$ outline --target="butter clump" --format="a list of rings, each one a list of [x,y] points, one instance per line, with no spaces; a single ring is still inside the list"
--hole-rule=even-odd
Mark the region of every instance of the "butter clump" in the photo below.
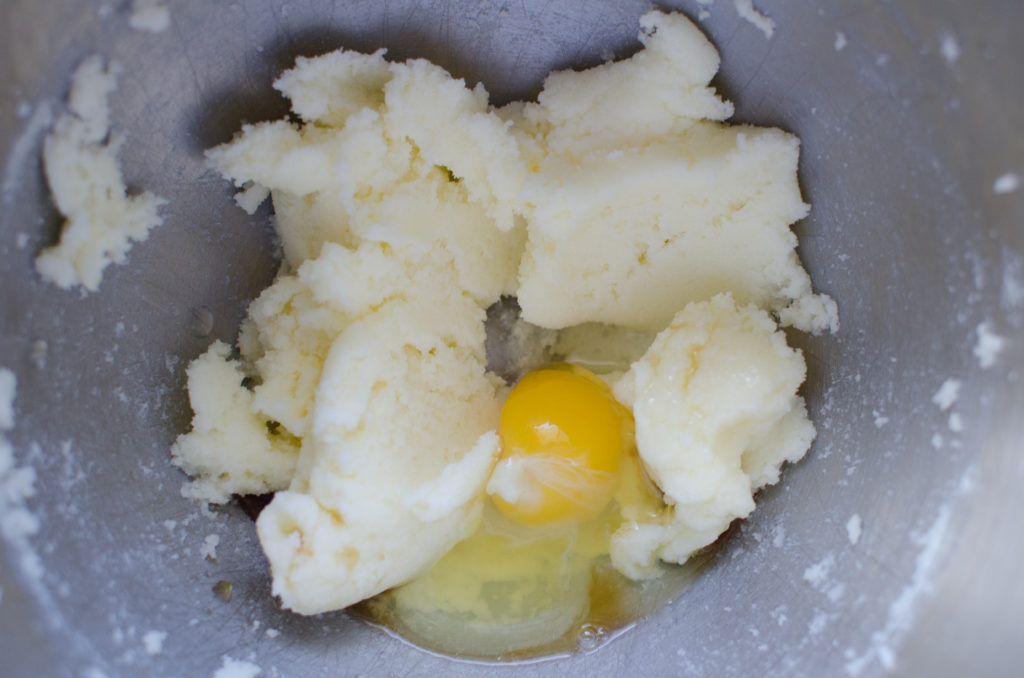
[[[345,607],[416,576],[477,528],[483,504],[483,488],[498,451],[496,382],[484,372],[482,310],[466,299],[462,309],[438,309],[399,301],[350,325],[338,336],[326,359],[316,396],[311,431],[304,441],[297,472],[288,490],[277,493],[257,521],[258,532],[274,573],[273,590],[290,609],[309,614]]]
[[[204,354],[192,362],[188,369],[188,386],[193,409],[192,432],[180,438],[172,448],[172,458],[184,470],[197,479],[186,486],[188,496],[205,502],[225,503],[233,493],[262,494],[286,487],[294,471],[298,448],[296,439],[283,432],[269,433],[267,420],[253,410],[253,393],[241,385],[245,376],[238,361],[230,360],[230,347],[218,341]]]
[[[801,459],[816,435],[802,398],[796,393],[807,371],[801,353],[787,346],[784,335],[766,313],[752,305],[738,306],[730,294],[720,294],[707,301],[688,304],[657,337],[645,354],[614,387],[616,398],[633,409],[637,446],[643,464],[664,495],[666,507],[655,519],[643,515],[625,523],[612,535],[611,555],[614,566],[632,579],[658,575],[657,560],[683,563],[693,552],[713,542],[734,519],[746,517],[754,508],[753,494],[763,486],[777,482],[782,463]]]
[[[796,179],[800,140],[778,129],[723,125],[733,110],[707,87],[720,62],[714,48],[685,17],[652,12],[641,19],[643,50],[629,59],[580,72],[564,71],[548,77],[538,103],[509,114],[533,128],[535,170],[523,190],[529,235],[519,275],[518,296],[525,320],[544,327],[563,328],[590,321],[657,331],[665,327],[681,307],[730,290],[737,300],[779,313],[786,324],[815,333],[838,328],[835,303],[825,295],[815,295],[794,250],[798,241],[788,226],[808,214]]]
[[[110,263],[123,263],[133,242],[146,240],[151,229],[163,222],[157,211],[166,201],[148,192],[128,197],[117,156],[125,137],[110,132],[108,96],[116,89],[117,68],[105,68],[99,55],[85,60],[74,73],[68,104],[69,111],[59,118],[53,130],[44,140],[43,157],[46,176],[53,199],[61,213],[66,217],[58,244],[44,250],[36,259],[36,269],[45,280],[65,289],[78,285],[92,292],[98,289],[104,270]]]
[[[252,211],[265,193],[272,197],[284,258],[280,275],[252,304],[239,336],[239,357],[232,361],[224,344],[216,344],[190,368],[190,393],[196,415],[191,432],[180,437],[173,448],[174,460],[195,478],[182,491],[188,496],[223,503],[231,492],[277,491],[256,525],[273,574],[273,589],[285,606],[306,615],[341,608],[402,583],[424,570],[477,528],[483,503],[483,490],[497,454],[497,423],[502,382],[486,371],[484,309],[513,290],[525,232],[516,215],[514,198],[526,172],[508,126],[489,108],[483,88],[472,89],[426,61],[389,64],[380,52],[370,55],[341,51],[314,59],[301,59],[275,85],[289,96],[303,124],[282,121],[246,126],[232,142],[208,151],[209,162],[241,188],[240,205]],[[247,466],[252,475],[239,477],[235,462]],[[239,385],[249,375],[252,388]]]

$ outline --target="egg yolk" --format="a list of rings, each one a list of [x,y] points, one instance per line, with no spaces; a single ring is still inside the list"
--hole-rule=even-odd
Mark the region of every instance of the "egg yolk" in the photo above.
[[[628,410],[616,401],[607,385],[593,373],[574,365],[556,364],[534,371],[524,376],[512,390],[502,409],[499,427],[502,451],[489,491],[495,505],[505,516],[522,525],[535,526],[584,521],[599,514],[612,498],[617,487],[623,460],[633,447],[633,420]]]

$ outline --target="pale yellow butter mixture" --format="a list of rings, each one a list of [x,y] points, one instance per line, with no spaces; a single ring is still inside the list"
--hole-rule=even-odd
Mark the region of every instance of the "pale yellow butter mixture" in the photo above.
[[[781,130],[724,124],[733,109],[708,86],[720,63],[714,47],[684,16],[651,12],[640,19],[644,49],[628,60],[550,75],[537,102],[493,108],[482,86],[471,88],[425,60],[389,63],[382,52],[368,55],[345,51],[299,61],[275,83],[301,120],[247,125],[233,141],[207,153],[210,163],[239,187],[238,204],[251,212],[270,195],[285,256],[279,277],[252,304],[239,337],[237,359],[219,342],[188,368],[194,430],[178,438],[172,456],[193,479],[183,489],[188,497],[221,504],[237,493],[277,493],[256,524],[273,576],[273,589],[286,607],[306,615],[345,607],[419,576],[479,527],[499,446],[496,428],[507,386],[486,368],[484,311],[504,295],[517,295],[525,322],[566,331],[568,351],[610,324],[638,332],[642,357],[605,375],[620,402],[634,413],[639,460],[662,494],[662,506],[639,513],[625,509],[609,543],[612,564],[631,579],[658,576],[658,561],[681,562],[753,510],[756,489],[778,480],[779,466],[803,456],[815,435],[797,391],[806,374],[802,354],[788,347],[775,322],[816,333],[838,327],[833,300],[813,292],[789,226],[807,214],[796,180],[799,140]]]

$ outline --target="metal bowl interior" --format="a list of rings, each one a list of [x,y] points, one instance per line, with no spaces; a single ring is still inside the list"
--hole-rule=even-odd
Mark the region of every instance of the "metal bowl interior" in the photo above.
[[[30,540],[0,546],[0,650],[8,676],[211,676],[226,656],[260,665],[266,675],[500,675],[505,668],[457,662],[424,653],[340,613],[307,619],[283,612],[269,594],[269,578],[250,521],[237,506],[206,514],[178,495],[183,476],[168,463],[168,445],[189,423],[183,368],[215,338],[232,342],[247,304],[275,275],[269,208],[250,218],[233,205],[229,185],[203,167],[202,150],[230,138],[243,122],[279,118],[288,108],[270,82],[299,55],[387,47],[392,58],[426,57],[489,89],[496,103],[534,95],[551,69],[588,66],[636,51],[637,17],[651,6],[649,0],[467,1],[176,0],[169,30],[155,34],[130,29],[128,2],[7,0],[0,12],[5,58],[0,61],[0,144],[5,158],[0,219],[0,362],[18,373],[17,427],[9,434],[19,460],[36,468],[38,494],[27,502],[42,527]],[[1024,89],[1020,85],[1024,5],[1008,0],[974,2],[758,0],[777,28],[769,40],[723,0],[701,24],[724,57],[716,86],[736,104],[736,121],[784,127],[803,139],[801,181],[812,215],[795,227],[815,285],[838,301],[843,326],[837,336],[791,338],[806,351],[810,375],[804,391],[820,434],[810,454],[764,493],[753,516],[726,536],[716,561],[678,600],[594,652],[519,667],[520,675],[877,675],[891,669],[902,675],[1010,675],[1024,658],[1018,632],[1024,589],[1020,576],[1024,417],[1024,344],[1024,192],[997,194],[993,182],[1007,171],[1024,172]],[[128,182],[169,199],[166,222],[105,276],[100,292],[84,296],[43,284],[31,268],[35,254],[55,239],[59,222],[43,181],[39,157],[42,136],[62,106],[71,71],[94,52],[124,67],[113,101],[114,126],[128,135],[121,158]],[[1007,340],[994,366],[983,370],[974,351],[981,323]],[[954,408],[943,412],[931,398],[947,378],[962,383]],[[166,633],[160,653],[148,653],[144,638],[149,631]],[[202,558],[204,539],[218,534],[217,561]],[[233,583],[230,603],[211,592],[221,580]],[[696,17],[700,3],[660,3]],[[212,332],[196,319],[212,312]]]

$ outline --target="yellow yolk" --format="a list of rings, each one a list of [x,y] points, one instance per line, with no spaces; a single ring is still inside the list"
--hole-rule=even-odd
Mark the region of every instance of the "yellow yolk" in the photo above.
[[[502,410],[499,427],[502,451],[489,491],[497,508],[510,519],[520,524],[532,526],[583,521],[599,514],[615,494],[623,461],[633,445],[633,420],[628,410],[615,400],[608,386],[593,373],[573,365],[559,364],[539,369],[524,376],[511,392]]]

